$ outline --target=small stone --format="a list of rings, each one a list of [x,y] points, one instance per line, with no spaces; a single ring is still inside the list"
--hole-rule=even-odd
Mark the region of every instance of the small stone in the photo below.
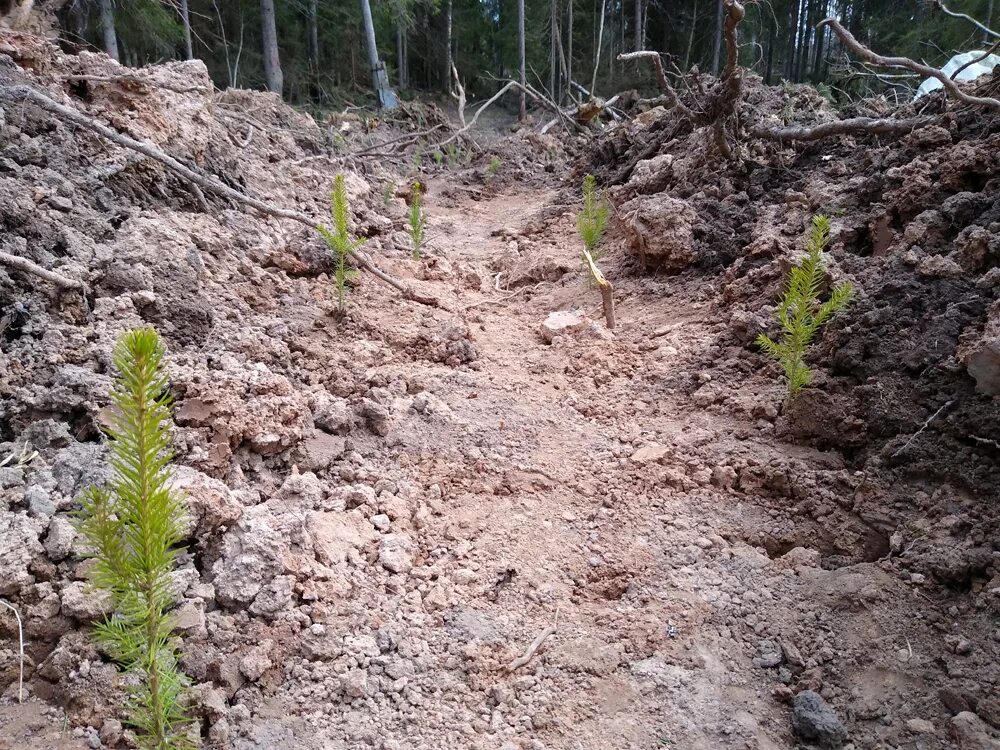
[[[50,560],[54,562],[59,562],[66,558],[70,553],[77,534],[76,530],[70,520],[62,516],[55,516],[50,523],[47,536],[43,545]]]
[[[368,691],[368,675],[366,671],[362,669],[355,669],[349,671],[340,678],[341,688],[346,696],[350,698],[361,698],[366,696]]]
[[[653,463],[661,463],[663,459],[671,455],[671,448],[653,443],[638,449],[632,454],[631,459],[634,463],[642,465]]]
[[[73,206],[72,200],[63,196],[53,195],[48,197],[47,201],[51,207],[57,210],[67,212],[72,210]]]
[[[245,676],[252,681],[256,681],[269,669],[274,665],[270,658],[270,653],[274,645],[270,639],[265,639],[258,645],[254,647],[244,655],[239,664],[240,672]]]
[[[721,489],[730,489],[735,486],[737,478],[737,472],[732,466],[718,466],[712,469],[711,479],[711,483],[715,486]]]
[[[390,519],[388,515],[384,514],[377,514],[371,517],[371,522],[374,527],[380,531],[388,531],[390,527]]]
[[[61,607],[63,615],[68,616],[83,622],[92,622],[101,618],[111,612],[113,606],[110,594],[105,591],[97,589],[82,581],[74,581],[67,584],[61,592]]]
[[[980,718],[973,713],[964,710],[952,718],[949,730],[952,737],[956,742],[956,746],[962,750],[1000,750],[1000,741],[991,738],[988,727]]]
[[[113,719],[106,719],[102,724],[99,733],[99,738],[102,743],[109,747],[116,747],[121,740],[123,732],[123,726],[120,721]]]
[[[933,723],[927,720],[918,718],[913,718],[906,721],[906,725],[909,730],[917,734],[936,734],[936,729]]]
[[[393,573],[407,573],[413,568],[413,556],[412,543],[407,536],[399,534],[390,534],[382,537],[379,552],[379,563],[387,570]]]
[[[819,694],[810,689],[797,694],[793,700],[792,726],[796,736],[808,742],[813,742],[824,748],[841,748],[845,743],[847,734],[843,725],[834,711]]]
[[[551,344],[556,337],[562,335],[582,330],[587,326],[588,320],[582,313],[574,311],[556,311],[549,314],[541,325],[540,334],[544,342]]]

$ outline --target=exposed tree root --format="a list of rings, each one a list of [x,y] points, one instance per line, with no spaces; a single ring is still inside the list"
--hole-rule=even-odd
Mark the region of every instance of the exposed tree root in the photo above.
[[[753,137],[771,140],[813,141],[838,135],[864,134],[887,135],[902,135],[934,122],[937,118],[931,117],[913,118],[897,120],[889,118],[880,119],[862,117],[824,123],[812,127],[804,126],[790,126],[770,128],[762,126],[749,127],[748,133]]]
[[[510,662],[507,666],[507,672],[512,672],[528,664],[532,659],[545,640],[556,632],[556,625],[551,625],[540,632],[528,647],[523,655]]]
[[[230,187],[214,176],[202,175],[170,156],[148,141],[140,141],[118,132],[70,107],[60,104],[47,96],[27,86],[0,86],[0,97],[12,101],[29,101],[64,120],[96,133],[121,146],[138,152],[160,163],[194,185],[277,218],[289,219],[314,229],[319,224],[307,215],[294,211],[280,208],[246,195]],[[407,299],[431,306],[441,306],[436,298],[419,294],[406,284],[381,270],[360,250],[355,250],[350,253],[358,266],[401,293]]]

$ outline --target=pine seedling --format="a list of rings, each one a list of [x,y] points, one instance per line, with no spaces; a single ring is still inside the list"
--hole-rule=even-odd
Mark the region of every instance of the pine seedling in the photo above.
[[[422,254],[422,250],[425,240],[425,219],[422,208],[422,187],[420,182],[414,182],[411,191],[411,197],[409,211],[409,230],[413,246],[412,254],[415,259],[419,259]]]
[[[577,228],[584,245],[584,250],[594,260],[600,260],[602,253],[597,249],[606,229],[608,218],[608,206],[603,196],[599,195],[595,177],[587,174],[583,182],[583,207],[577,218]],[[585,256],[583,265],[587,265]]]
[[[126,708],[128,722],[138,730],[142,749],[165,750],[194,747],[190,739],[191,721],[184,709],[184,694],[188,681],[178,667],[178,653],[172,641],[173,625],[168,611],[175,601],[172,574],[184,535],[185,501],[170,486],[171,400],[162,361],[165,350],[154,328],[127,330],[118,341],[112,358],[118,374],[110,395],[115,408],[110,431],[113,478],[107,488],[89,487],[82,495],[77,527],[90,549],[93,563],[90,573],[93,584],[111,595],[115,611],[96,627],[97,642],[135,679]]]
[[[577,218],[577,228],[584,245],[581,256],[584,271],[587,275],[588,284],[596,284],[602,296],[602,303],[608,328],[613,330],[616,324],[613,291],[613,286],[602,273],[596,262],[601,257],[597,247],[606,228],[608,217],[608,208],[603,196],[598,196],[596,180],[593,176],[588,174],[583,181],[583,207]]]
[[[830,239],[829,218],[823,215],[818,215],[813,218],[805,259],[790,269],[775,316],[782,329],[780,340],[776,341],[763,334],[758,336],[757,343],[764,352],[781,364],[787,384],[787,403],[791,402],[811,381],[812,373],[805,361],[805,355],[817,332],[832,316],[846,307],[853,294],[853,287],[848,281],[835,286],[825,303],[818,300],[825,274],[822,253]]]
[[[501,159],[495,155],[491,160],[488,166],[488,173],[492,178],[499,174],[502,164]]]
[[[337,292],[339,311],[344,312],[346,308],[347,284],[357,276],[357,272],[347,266],[348,256],[365,243],[363,239],[351,240],[349,228],[349,213],[348,200],[344,176],[338,174],[334,181],[334,186],[331,196],[331,210],[334,227],[332,231],[319,224],[317,228],[332,251],[334,263],[334,279]]]

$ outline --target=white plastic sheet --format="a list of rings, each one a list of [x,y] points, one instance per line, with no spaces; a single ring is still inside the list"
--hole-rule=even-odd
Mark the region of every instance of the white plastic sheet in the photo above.
[[[980,61],[967,67],[958,75],[956,80],[961,81],[973,80],[982,75],[990,74],[995,66],[1000,64],[1000,55],[990,54]],[[985,54],[985,50],[977,50],[954,55],[940,70],[949,77],[957,70],[967,63],[981,57]],[[942,83],[934,78],[928,78],[921,83],[915,95],[915,99],[923,96],[935,90],[942,88]]]

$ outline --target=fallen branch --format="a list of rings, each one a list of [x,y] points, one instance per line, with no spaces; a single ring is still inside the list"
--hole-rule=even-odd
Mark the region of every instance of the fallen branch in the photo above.
[[[907,57],[888,57],[877,54],[857,41],[854,36],[835,19],[827,18],[818,24],[817,30],[829,26],[847,50],[863,61],[888,67],[908,69],[924,77],[936,78],[950,96],[966,104],[984,106],[1000,112],[1000,101],[994,98],[974,96],[966,93],[947,75],[940,70],[917,62]]]
[[[253,208],[260,212],[277,218],[290,219],[315,230],[319,224],[307,215],[294,211],[277,207],[246,195],[230,187],[214,176],[206,176],[196,172],[148,141],[140,141],[118,132],[70,107],[65,106],[26,86],[0,86],[0,98],[16,101],[28,100],[45,110],[67,121],[96,133],[121,146],[140,153],[162,164],[191,183],[223,197]],[[350,255],[360,267],[388,285],[399,291],[405,298],[427,305],[440,306],[438,300],[417,293],[404,283],[377,268],[371,260],[359,250],[353,250]]]
[[[545,640],[556,632],[556,626],[552,625],[547,627],[536,636],[522,656],[519,657],[510,662],[507,667],[507,673],[512,672],[528,664],[532,659]]]
[[[23,687],[24,665],[25,656],[24,651],[24,642],[22,621],[18,610],[4,599],[0,599],[0,604],[10,610],[14,615],[17,622],[18,629],[19,651],[19,666],[18,689],[18,703],[23,703]]]
[[[902,135],[934,122],[934,117],[913,118],[897,120],[888,118],[880,119],[861,117],[825,123],[810,127],[806,126],[789,126],[772,128],[761,126],[754,126],[749,129],[750,135],[757,138],[782,141],[788,140],[803,141],[813,141],[838,135],[870,134],[881,135]]]
[[[408,146],[414,142],[435,132],[445,126],[441,124],[437,124],[429,129],[415,133],[405,134],[398,137],[374,144],[361,150],[345,155],[350,158],[366,155],[374,155],[373,152],[386,146],[394,145],[398,146]]]
[[[69,278],[44,268],[25,258],[0,251],[0,264],[6,265],[26,273],[32,274],[63,288],[80,290],[81,292],[86,290],[86,285],[81,281]]]

